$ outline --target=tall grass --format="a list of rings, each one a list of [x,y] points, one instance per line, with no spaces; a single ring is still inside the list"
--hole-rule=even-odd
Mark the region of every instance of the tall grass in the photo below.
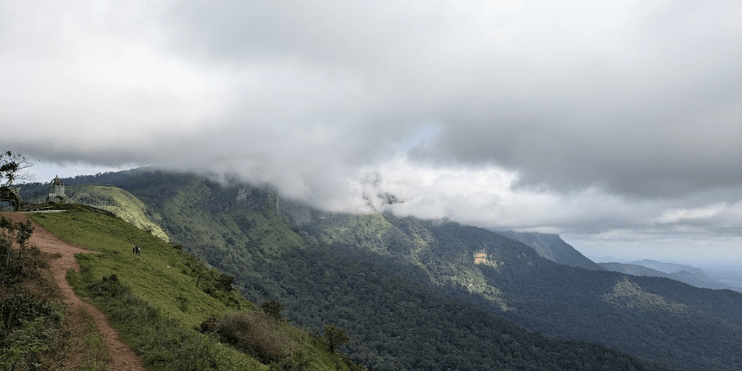
[[[150,370],[194,371],[201,370],[259,370],[268,368],[252,358],[230,347],[222,345],[217,335],[205,335],[186,328],[176,320],[161,315],[159,311],[134,295],[129,287],[123,284],[116,275],[106,277],[85,286],[85,281],[82,276],[73,271],[69,271],[67,277],[74,286],[77,292],[90,295],[91,301],[107,315],[113,327],[119,331],[127,344],[141,356],[145,367]]]

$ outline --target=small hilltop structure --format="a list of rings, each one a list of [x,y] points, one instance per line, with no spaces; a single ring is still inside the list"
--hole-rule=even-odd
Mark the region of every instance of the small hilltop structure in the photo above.
[[[47,202],[56,203],[66,203],[67,197],[65,194],[65,187],[63,181],[57,176],[51,181],[49,189],[49,193],[46,200]]]

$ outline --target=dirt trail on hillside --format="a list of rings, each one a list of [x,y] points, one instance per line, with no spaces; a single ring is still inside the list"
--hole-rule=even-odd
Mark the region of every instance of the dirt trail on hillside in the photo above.
[[[112,328],[106,317],[99,309],[92,305],[84,302],[76,295],[66,279],[66,274],[69,268],[79,272],[80,268],[74,256],[76,254],[93,252],[63,241],[53,234],[32,221],[34,229],[29,245],[35,245],[43,252],[53,254],[60,253],[62,258],[50,259],[50,271],[54,279],[61,290],[65,303],[69,304],[73,312],[81,308],[87,312],[93,317],[103,339],[109,350],[110,358],[108,369],[112,371],[133,371],[146,370],[143,366],[141,359],[135,355],[132,349],[122,342],[117,331]],[[14,222],[25,222],[27,218],[24,212],[4,212],[0,214],[10,219]]]

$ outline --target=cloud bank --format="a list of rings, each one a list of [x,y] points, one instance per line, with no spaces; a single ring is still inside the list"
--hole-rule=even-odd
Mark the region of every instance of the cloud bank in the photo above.
[[[385,207],[403,215],[452,219],[481,226],[570,233],[588,238],[613,231],[639,236],[699,234],[711,239],[738,235],[742,192],[742,7],[737,1],[588,3],[579,1],[553,3],[540,1],[312,2],[255,1],[249,2],[53,2],[1,2],[0,7],[0,146],[49,163],[116,167],[133,164],[236,174],[249,181],[273,183],[286,195],[334,210],[378,210]],[[388,194],[403,202],[388,204]]]

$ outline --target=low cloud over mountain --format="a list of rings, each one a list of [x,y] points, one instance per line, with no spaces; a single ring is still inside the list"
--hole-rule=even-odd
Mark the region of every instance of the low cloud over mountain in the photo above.
[[[742,242],[737,222],[742,214],[742,47],[742,7],[738,2],[586,4],[582,2],[430,2],[414,4],[383,2],[360,4],[333,1],[293,4],[279,2],[151,3],[136,2],[62,3],[35,2],[0,4],[0,121],[3,125],[2,148],[42,160],[42,166],[113,168],[150,164],[172,168],[236,175],[249,181],[274,183],[284,194],[330,209],[368,211],[382,207],[407,215],[452,219],[493,228],[569,233],[578,249],[614,249],[641,239],[667,253],[672,238],[678,254],[692,258],[703,244],[719,258],[740,260],[732,248]],[[398,203],[384,204],[386,194],[395,195]]]

